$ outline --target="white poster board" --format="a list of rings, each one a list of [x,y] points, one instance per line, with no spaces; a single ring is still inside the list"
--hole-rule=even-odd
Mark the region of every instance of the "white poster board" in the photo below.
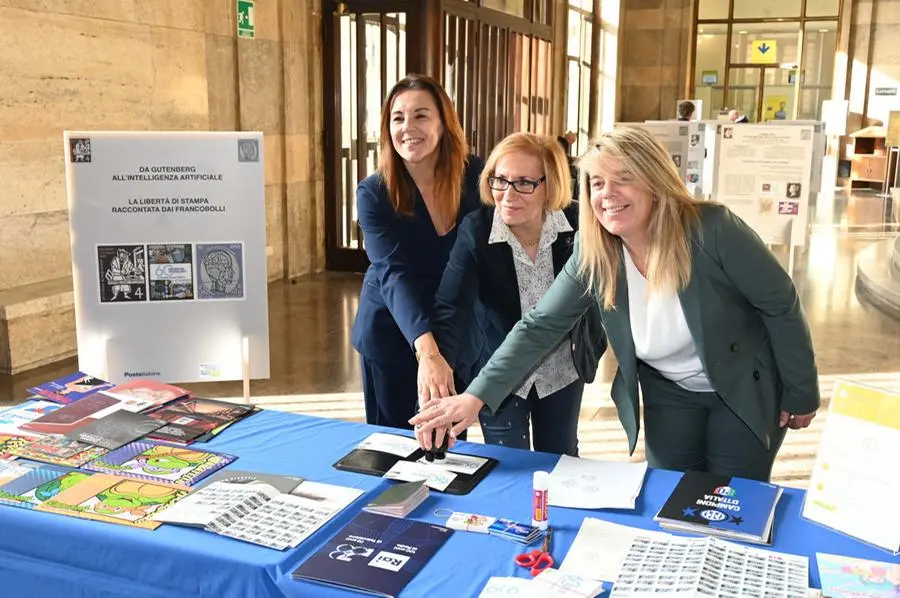
[[[68,132],[64,133],[79,369],[119,384],[133,378],[159,379],[175,383],[243,379],[249,356],[249,378],[268,378],[269,360],[263,141],[261,132]]]
[[[678,170],[682,180],[686,181],[688,147],[689,143],[689,123],[684,121],[647,121],[642,123],[616,123],[616,126],[639,126],[647,130],[670,154]]]
[[[689,138],[685,176],[685,182],[689,190],[696,198],[710,200],[714,185],[714,172],[715,164],[714,160],[716,145],[716,123],[700,121],[689,122]]]
[[[793,246],[805,246],[807,233],[813,145],[813,127],[741,123],[720,126],[720,148],[717,165],[716,200],[726,205],[756,231],[766,244],[789,244]]]
[[[897,463],[900,458],[900,394],[845,381],[837,381],[802,511],[804,517],[896,554],[900,551],[900,517],[897,510],[900,482]]]
[[[813,145],[811,179],[811,191],[815,193],[820,193],[823,175],[823,167],[827,142],[825,131],[825,123],[821,121],[805,120],[798,120],[776,121],[767,121],[767,124],[782,126],[813,126]]]

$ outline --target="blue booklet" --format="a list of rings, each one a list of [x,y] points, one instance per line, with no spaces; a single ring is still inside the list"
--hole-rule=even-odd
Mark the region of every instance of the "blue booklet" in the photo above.
[[[374,514],[362,511],[344,528],[292,573],[294,580],[308,581],[390,598],[395,598],[440,548],[453,533],[451,529],[438,525]]]
[[[775,510],[783,489],[779,486],[754,480],[689,471],[684,474],[668,499],[655,517],[662,528],[674,531],[698,533],[758,544],[771,545]]]

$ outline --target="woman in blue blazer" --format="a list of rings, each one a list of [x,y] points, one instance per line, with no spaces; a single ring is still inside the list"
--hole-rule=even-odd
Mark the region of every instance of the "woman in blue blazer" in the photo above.
[[[577,223],[577,205],[571,201],[571,175],[566,155],[555,139],[527,133],[514,133],[500,142],[491,153],[481,177],[480,192],[484,206],[465,217],[437,293],[432,327],[446,361],[419,363],[420,380],[445,379],[450,365],[460,362],[462,336],[478,302],[484,306],[486,357],[498,347],[517,321],[542,297],[571,255]],[[577,426],[584,384],[593,380],[599,359],[606,347],[599,311],[595,306],[569,333],[570,339],[561,341],[503,402],[495,414],[483,409],[480,420],[486,443],[531,449],[530,419],[535,450],[578,456]],[[587,327],[592,326],[593,335],[584,334]]]
[[[443,396],[456,391],[453,376],[435,382],[434,386],[420,389],[417,383],[417,360],[443,360],[431,331],[431,317],[435,293],[457,234],[457,227],[464,216],[478,206],[477,181],[483,166],[481,159],[468,155],[464,134],[451,101],[438,82],[427,76],[411,74],[393,86],[382,106],[378,172],[364,179],[357,187],[358,218],[370,264],[364,278],[351,342],[360,354],[367,423],[409,429],[408,419],[415,413],[419,395],[428,400],[433,394]],[[481,351],[481,341],[477,326],[467,326],[471,332],[463,340],[473,365]],[[465,365],[457,371],[458,382],[468,382]]]
[[[636,444],[642,399],[646,454],[650,466],[767,480],[787,428],[806,428],[814,417],[820,403],[815,357],[808,327],[793,282],[756,233],[724,206],[709,202],[698,202],[688,193],[666,149],[643,128],[625,126],[603,135],[579,162],[585,186],[580,207],[579,239],[572,258],[536,307],[521,320],[463,395],[422,403],[422,413],[411,420],[424,447],[431,446],[431,431],[455,423],[450,436],[472,424],[483,407],[495,412],[515,384],[591,305],[599,304],[606,332],[619,364],[611,392],[633,453]]]

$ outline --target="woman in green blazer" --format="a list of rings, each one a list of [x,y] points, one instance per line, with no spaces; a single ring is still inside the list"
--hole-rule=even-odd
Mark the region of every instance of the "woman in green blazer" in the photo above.
[[[607,336],[619,363],[611,393],[633,454],[639,430],[639,386],[642,391],[646,454],[651,467],[702,471],[767,481],[786,429],[808,427],[820,404],[817,370],[809,331],[792,281],[755,232],[723,205],[696,201],[688,192],[667,151],[643,128],[625,126],[605,134],[579,161],[582,179],[578,240],[572,257],[540,302],[516,325],[465,394],[426,401],[411,422],[423,447],[430,448],[434,429],[439,443],[447,426],[454,437],[474,422],[483,406],[493,412],[527,371],[570,330],[594,300],[599,302]]]

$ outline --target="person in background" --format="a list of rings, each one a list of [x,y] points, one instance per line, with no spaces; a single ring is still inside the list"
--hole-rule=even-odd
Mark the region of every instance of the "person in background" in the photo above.
[[[443,88],[433,78],[413,73],[394,85],[383,104],[381,116],[378,172],[364,179],[357,187],[357,211],[366,253],[371,263],[365,274],[351,340],[361,356],[362,381],[367,423],[409,429],[408,419],[415,413],[420,391],[425,398],[453,393],[457,381],[449,375],[425,389],[418,388],[418,361],[443,361],[431,330],[431,317],[435,293],[457,235],[457,227],[465,215],[478,207],[478,179],[484,164],[480,158],[470,155],[455,109]],[[477,325],[466,322],[468,333],[461,342],[472,368],[477,361],[483,342]],[[457,368],[457,376],[464,376],[466,363]]]
[[[429,445],[431,431],[452,425],[451,436],[468,427],[483,407],[494,413],[521,377],[533,367],[548,348],[554,346],[592,304],[599,302],[606,332],[619,364],[611,394],[633,453],[640,422],[639,384],[642,390],[646,456],[651,467],[769,480],[774,459],[787,429],[808,427],[820,404],[817,370],[809,329],[791,279],[757,234],[723,205],[693,199],[687,191],[666,149],[641,127],[623,126],[601,136],[577,164],[589,182],[580,206],[579,242],[572,258],[539,303],[513,329],[464,394],[426,402],[413,422],[420,444]]]
[[[577,205],[570,197],[569,165],[561,146],[553,138],[527,133],[514,133],[500,142],[490,154],[480,180],[482,207],[465,217],[436,296],[432,327],[446,361],[421,361],[419,379],[440,381],[449,378],[448,368],[460,359],[461,336],[477,302],[485,306],[486,357],[499,346],[517,321],[537,303],[571,256],[577,222]],[[534,450],[578,456],[577,426],[585,382],[592,382],[607,343],[597,305],[575,324],[568,337],[558,342],[505,398],[493,414],[483,410],[480,420],[486,443],[531,449],[531,424]]]
[[[677,105],[677,121],[692,121],[694,113],[696,108],[693,102],[687,101],[680,101]]]
[[[735,123],[749,123],[749,118],[736,109],[732,109],[728,114],[729,120]]]

